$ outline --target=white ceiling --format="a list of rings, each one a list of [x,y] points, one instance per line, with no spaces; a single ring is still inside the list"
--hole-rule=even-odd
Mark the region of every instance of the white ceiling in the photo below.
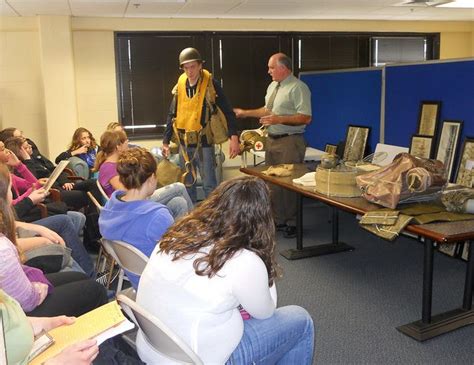
[[[64,15],[79,17],[115,17],[138,18],[246,18],[269,19],[346,19],[379,20],[474,20],[474,9],[463,9],[441,8],[422,6],[408,6],[398,7],[393,5],[403,2],[403,0],[186,0],[60,0],[0,0],[0,15],[5,16]]]

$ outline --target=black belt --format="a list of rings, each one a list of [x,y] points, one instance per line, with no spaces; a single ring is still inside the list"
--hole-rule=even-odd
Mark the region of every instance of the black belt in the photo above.
[[[275,135],[271,134],[268,134],[268,138],[269,137],[273,139],[279,139],[284,137],[293,136],[301,135],[301,133],[297,133],[295,134],[279,134]]]

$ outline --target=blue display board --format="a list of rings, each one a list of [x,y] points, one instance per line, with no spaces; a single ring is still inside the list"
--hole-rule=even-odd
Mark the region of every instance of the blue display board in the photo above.
[[[382,72],[380,68],[358,70],[300,74],[300,79],[306,83],[312,92],[312,123],[307,127],[305,136],[309,146],[324,150],[326,143],[335,144],[345,139],[348,124],[366,126],[371,128],[368,144],[372,153],[379,141],[382,80]]]
[[[460,142],[460,146],[465,136],[474,136],[474,60],[461,60],[459,61],[428,63],[423,64],[390,66],[386,66],[385,123],[385,143],[402,146],[409,147],[412,135],[417,133],[420,102],[424,100],[431,101],[441,101],[440,124],[444,120],[460,120],[464,121],[462,137]]]

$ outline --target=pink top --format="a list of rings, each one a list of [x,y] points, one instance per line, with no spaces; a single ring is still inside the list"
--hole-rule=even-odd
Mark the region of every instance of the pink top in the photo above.
[[[14,205],[29,196],[33,190],[33,188],[40,188],[41,186],[36,178],[28,169],[23,163],[21,163],[14,168],[16,173],[20,176],[14,174],[10,174],[12,181],[12,187],[17,197],[13,200],[12,204]]]
[[[40,297],[39,291],[27,277],[21,265],[17,250],[16,248],[10,240],[2,234],[0,234],[0,288],[6,293],[18,301],[25,312],[28,312],[34,309],[39,305]]]

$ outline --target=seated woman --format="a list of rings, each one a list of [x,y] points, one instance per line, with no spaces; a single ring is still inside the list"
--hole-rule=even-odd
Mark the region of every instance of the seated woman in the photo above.
[[[32,147],[24,137],[9,137],[4,143],[6,148],[13,152],[16,156],[28,169],[37,179],[44,179],[48,178],[55,168],[52,163],[47,167],[42,163],[40,159],[36,159],[32,158]],[[88,205],[89,203],[86,192],[88,188],[84,187],[86,191],[77,188],[85,183],[80,181],[78,184],[69,180],[64,172],[61,174],[53,185],[53,187],[59,190],[61,195],[61,200],[67,204],[71,209],[79,209]]]
[[[155,174],[157,163],[151,153],[141,148],[134,148],[122,153],[118,159],[117,168],[119,179],[126,191],[116,190],[100,213],[99,220],[99,225],[102,236],[107,239],[124,241],[136,247],[147,256],[149,256],[162,236],[173,222],[172,218],[167,207],[159,203],[147,199],[154,193],[156,186],[156,178]],[[138,288],[139,277],[130,273],[126,273],[134,288]]]
[[[45,275],[40,270],[21,265],[20,257],[16,247],[15,221],[13,212],[10,206],[12,198],[11,189],[11,181],[9,172],[5,165],[1,164],[0,169],[0,288],[19,302],[24,311],[32,315],[51,316],[64,314],[77,316],[106,303],[107,299],[105,288],[84,274],[77,272],[62,272]]]
[[[69,160],[72,167],[76,174],[87,180],[90,176],[90,170],[94,167],[97,151],[97,145],[92,133],[85,128],[79,127],[74,133],[68,150],[62,153],[56,157],[55,162],[57,164],[63,160]]]
[[[110,197],[113,191],[126,189],[120,181],[117,171],[117,161],[121,152],[128,150],[128,140],[126,135],[123,131],[117,130],[112,131],[107,131],[101,136],[100,149],[96,162],[95,171],[99,171],[99,177],[98,179],[106,194]],[[167,206],[170,210],[172,215],[175,219],[185,214],[194,207],[184,185],[180,183],[175,183],[155,190],[149,199]]]
[[[277,265],[275,261],[275,232],[268,188],[262,180],[252,177],[241,177],[223,183],[199,206],[172,226],[164,236],[152,254],[141,278],[137,294],[137,303],[158,317],[167,325],[197,353],[205,364],[249,364],[254,363],[303,365],[312,363],[314,340],[313,320],[303,308],[295,306],[276,308],[276,290],[274,282],[277,276]],[[166,360],[150,346],[139,331],[137,338],[137,350],[143,362],[156,364]],[[239,312],[240,305],[252,316],[245,321]]]
[[[5,343],[0,345],[1,346],[5,345],[7,358],[7,364],[26,364],[34,342],[34,336],[38,335],[43,331],[47,331],[63,325],[68,325],[74,323],[74,318],[62,315],[54,317],[27,317],[18,302],[0,289],[0,311],[3,322],[4,339]],[[95,340],[85,340],[69,346],[57,355],[45,362],[44,365],[84,365],[91,364],[93,360],[97,357],[99,350]]]

